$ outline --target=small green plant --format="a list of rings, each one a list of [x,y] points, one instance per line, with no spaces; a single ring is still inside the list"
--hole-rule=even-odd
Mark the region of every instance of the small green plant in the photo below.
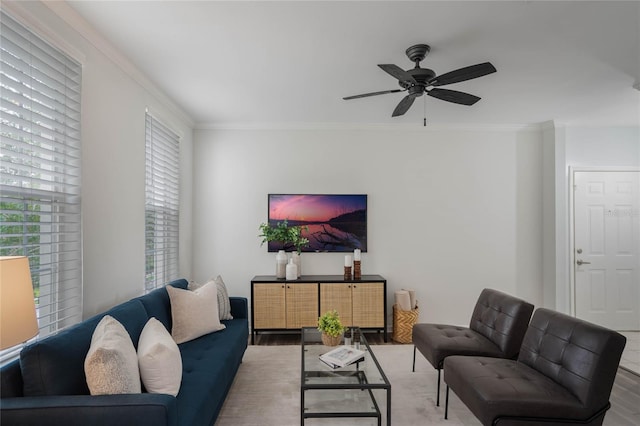
[[[333,311],[328,311],[318,318],[318,330],[325,333],[330,336],[335,337],[339,336],[345,332],[346,328],[342,324],[339,318],[339,313],[335,310],[331,310]]]
[[[298,253],[301,253],[302,248],[308,246],[309,240],[302,236],[302,231],[309,228],[305,226],[289,226],[287,220],[285,220],[273,226],[268,223],[262,223],[259,227],[261,234],[258,236],[262,238],[261,246],[266,242],[275,241],[281,242],[286,250],[288,244],[290,248],[294,246]]]
[[[296,249],[297,253],[300,254],[303,247],[307,247],[309,244],[309,240],[301,235],[303,230],[308,230],[308,226],[294,226],[289,228],[289,235],[290,241]]]

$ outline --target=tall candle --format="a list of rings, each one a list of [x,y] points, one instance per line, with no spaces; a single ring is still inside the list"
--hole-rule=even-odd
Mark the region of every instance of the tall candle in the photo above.
[[[345,255],[344,264],[344,266],[348,266],[351,267],[352,265],[352,260],[350,255]]]
[[[354,252],[354,260],[357,261],[361,261],[361,250],[359,249],[355,249]]]

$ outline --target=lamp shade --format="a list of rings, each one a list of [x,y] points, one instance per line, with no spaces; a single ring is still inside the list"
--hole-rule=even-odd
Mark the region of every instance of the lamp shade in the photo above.
[[[23,256],[10,256],[8,257],[0,257],[0,349],[5,349],[26,341],[38,334],[38,326],[35,307],[34,297],[28,258]]]

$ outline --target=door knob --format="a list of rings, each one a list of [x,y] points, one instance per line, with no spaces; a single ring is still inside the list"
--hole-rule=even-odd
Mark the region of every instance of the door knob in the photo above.
[[[585,264],[589,264],[592,262],[587,262],[583,261],[580,259],[579,258],[576,262],[578,266]]]

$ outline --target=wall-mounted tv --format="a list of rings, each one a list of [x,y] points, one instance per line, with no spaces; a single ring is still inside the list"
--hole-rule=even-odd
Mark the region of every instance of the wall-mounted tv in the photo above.
[[[350,252],[358,248],[363,252],[367,252],[367,194],[354,195],[338,194],[334,195],[324,194],[268,194],[268,221],[272,226],[287,219],[288,224],[304,226],[309,228],[303,232],[303,236],[309,239],[309,246],[303,249],[304,252]],[[289,250],[293,247],[283,247],[282,243],[271,241],[268,245],[268,252],[275,252],[282,249]]]

